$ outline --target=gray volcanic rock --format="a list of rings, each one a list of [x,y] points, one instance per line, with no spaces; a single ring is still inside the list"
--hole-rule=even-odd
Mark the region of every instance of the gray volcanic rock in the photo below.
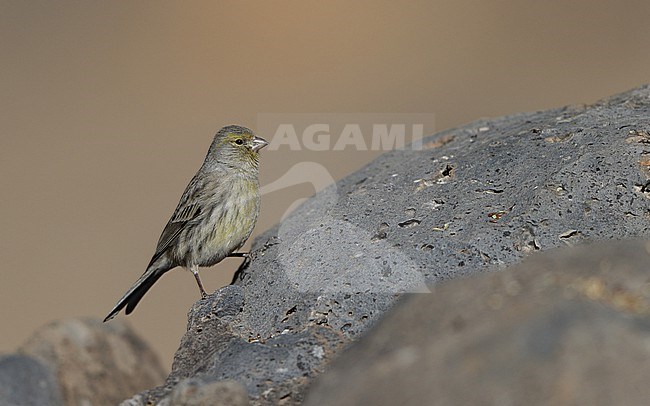
[[[250,405],[248,394],[244,388],[238,383],[234,381],[207,381],[199,379],[189,378],[176,385],[169,399],[169,405],[198,406],[246,406]]]
[[[55,375],[52,371],[39,361],[31,357],[23,355],[12,354],[0,357],[0,405],[7,406],[37,406],[48,405],[53,406],[64,405]]]
[[[392,151],[308,200],[285,220],[255,241],[252,262],[235,283],[193,306],[188,327],[166,385],[136,396],[131,404],[162,400],[183,379],[195,377],[209,381],[234,380],[245,386],[253,404],[301,403],[307,383],[319,373],[338,350],[361,335],[406,293],[426,291],[440,281],[497,269],[519,262],[532,252],[592,241],[650,236],[648,226],[650,204],[650,88],[645,86],[590,106],[570,107],[476,122],[424,139],[423,147]]]
[[[196,302],[190,311],[188,329],[175,356],[172,371],[165,385],[142,393],[124,402],[125,405],[142,405],[159,401],[173,389],[175,393],[160,401],[159,405],[174,404],[174,399],[194,397],[193,392],[214,392],[213,389],[203,389],[203,385],[213,385],[219,381],[235,381],[242,385],[248,395],[255,394],[259,401],[277,403],[295,396],[296,388],[304,388],[317,373],[322,372],[323,362],[333,356],[345,338],[330,327],[314,325],[294,334],[280,334],[264,339],[243,337],[236,330],[244,303],[241,287],[232,285],[223,288],[203,300]]]
[[[307,397],[306,405],[500,405],[644,405],[650,398],[650,296],[650,242],[603,244],[534,255],[522,264],[504,271],[444,283],[431,295],[418,295],[399,305],[365,336],[332,363],[331,370],[319,377]]]

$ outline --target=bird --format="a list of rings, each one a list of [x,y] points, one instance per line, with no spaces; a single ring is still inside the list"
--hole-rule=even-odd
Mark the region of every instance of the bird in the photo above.
[[[111,320],[124,308],[127,315],[131,313],[145,294],[164,273],[179,266],[188,269],[194,276],[202,298],[207,296],[199,275],[199,267],[211,266],[230,256],[248,258],[247,253],[237,252],[250,236],[257,220],[260,208],[259,178],[259,151],[269,144],[266,140],[256,135],[248,128],[236,125],[222,127],[215,135],[202,165],[187,186],[177,206],[162,232],[151,260],[144,273],[123,296],[109,313],[104,322]]]

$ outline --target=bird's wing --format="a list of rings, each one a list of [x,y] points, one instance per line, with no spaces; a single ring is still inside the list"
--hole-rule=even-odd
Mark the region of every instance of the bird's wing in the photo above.
[[[201,199],[197,199],[196,193],[201,190],[202,183],[198,176],[195,176],[188,185],[180,200],[178,205],[175,210],[160,236],[155,252],[150,263],[154,263],[175,241],[181,232],[188,223],[199,218],[202,212],[202,206]]]

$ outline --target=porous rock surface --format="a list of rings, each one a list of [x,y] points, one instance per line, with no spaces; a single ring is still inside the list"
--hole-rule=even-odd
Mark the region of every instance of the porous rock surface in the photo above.
[[[364,337],[332,362],[331,370],[320,376],[307,397],[306,406],[387,405],[644,405],[650,398],[650,285],[650,241],[622,243],[612,242],[533,255],[521,264],[501,272],[485,273],[479,276],[442,284],[430,295],[418,295],[400,304]]]
[[[650,88],[645,86],[588,106],[576,106],[480,121],[424,139],[422,147],[388,152],[364,168],[309,199],[279,225],[259,237],[254,244],[252,261],[237,282],[196,303],[189,313],[189,323],[166,384],[133,397],[127,404],[167,403],[177,383],[193,377],[208,385],[223,380],[236,381],[245,388],[252,404],[299,404],[304,398],[306,387],[339,351],[369,329],[404,293],[425,292],[441,281],[500,269],[520,261],[532,252],[593,241],[649,236],[650,182]]]

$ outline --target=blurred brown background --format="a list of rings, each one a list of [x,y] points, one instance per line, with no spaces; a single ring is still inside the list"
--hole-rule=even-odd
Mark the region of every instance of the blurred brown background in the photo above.
[[[2,260],[0,352],[10,352],[37,327],[53,319],[80,316],[103,318],[149,262],[159,235],[184,188],[201,163],[214,132],[224,124],[237,123],[255,128],[259,113],[435,113],[437,131],[476,119],[592,101],[650,81],[650,37],[647,33],[650,1],[569,1],[328,1],[256,2],[178,1],[0,1],[0,90],[0,170],[1,201],[0,256]],[[128,319],[169,365],[185,326],[187,309],[200,295],[190,274],[178,269],[161,279]],[[295,163],[306,160],[323,163],[335,179],[357,169],[378,153],[285,151],[262,151],[262,185],[277,179]],[[311,185],[299,185],[265,196],[256,234],[270,228],[293,201],[315,192]],[[202,273],[206,288],[211,291],[228,282],[239,261],[233,259]]]

